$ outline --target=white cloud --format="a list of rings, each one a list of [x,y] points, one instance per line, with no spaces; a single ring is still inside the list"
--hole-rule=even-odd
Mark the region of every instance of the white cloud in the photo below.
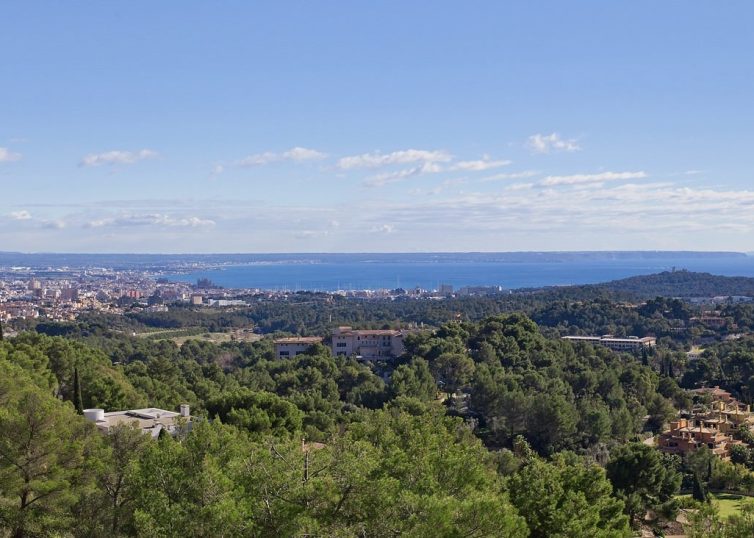
[[[9,162],[16,161],[20,160],[22,156],[20,153],[14,152],[9,149],[5,147],[0,147],[0,162]]]
[[[298,239],[311,239],[316,238],[323,237],[327,236],[329,232],[326,230],[303,230],[295,233],[294,237]]]
[[[15,211],[10,213],[9,215],[11,219],[16,220],[28,220],[32,219],[32,216],[30,212],[26,210],[21,210],[19,211]]]
[[[448,162],[452,159],[452,155],[442,150],[425,150],[407,149],[385,154],[378,152],[367,153],[359,155],[344,157],[338,160],[337,166],[342,169],[367,168],[375,168],[399,164],[404,164],[421,162],[428,163]]]
[[[320,160],[326,158],[327,154],[312,149],[300,147],[295,147],[283,153],[284,158],[296,161],[315,160]]]
[[[225,168],[223,164],[215,164],[209,176],[210,181],[211,180],[215,179],[218,177],[224,172]]]
[[[484,155],[482,159],[478,160],[460,161],[454,164],[451,169],[453,170],[474,171],[484,171],[510,165],[512,161],[508,160],[492,160],[489,155]]]
[[[529,137],[527,143],[527,147],[534,153],[544,154],[557,151],[572,152],[582,150],[576,139],[562,139],[558,133],[553,133],[546,135],[537,133]]]
[[[600,183],[607,181],[614,181],[646,178],[647,174],[641,170],[636,172],[606,172],[594,174],[580,174],[557,176],[547,176],[540,184],[544,186],[577,185],[583,184]]]
[[[421,165],[412,168],[378,174],[369,178],[364,181],[364,186],[375,187],[381,187],[387,184],[403,180],[410,177],[432,173],[438,173],[443,171],[442,167],[432,162],[426,162]]]
[[[85,167],[107,165],[129,165],[144,160],[157,157],[158,153],[149,149],[143,149],[138,151],[130,151],[116,150],[100,153],[92,153],[85,156],[81,160],[80,165]]]
[[[419,244],[422,250],[484,250],[707,249],[754,250],[754,190],[686,186],[680,177],[678,183],[640,179],[605,183],[601,188],[541,188],[541,183],[502,183],[500,189],[486,189],[473,192],[451,188],[438,194],[424,190],[415,197],[403,192],[398,196],[345,201],[288,205],[284,202],[236,199],[131,201],[129,206],[101,203],[79,207],[65,217],[66,229],[52,233],[42,228],[56,225],[54,214],[42,215],[46,211],[59,211],[61,206],[18,206],[33,213],[33,220],[6,226],[4,242],[20,250],[32,236],[48,249],[65,244],[91,244],[96,240],[99,248],[185,250],[196,249],[234,251],[252,243],[255,249],[322,251],[326,249],[356,251],[366,235],[372,239],[375,250],[412,250]],[[224,216],[213,229],[211,211]],[[87,234],[80,228],[91,222],[96,229]],[[204,239],[198,243],[192,237],[201,231]],[[469,180],[467,185],[481,185]]]
[[[627,183],[603,189],[531,190],[531,184],[523,184],[496,194],[486,192],[464,193],[448,198],[415,198],[408,202],[387,207],[370,217],[371,222],[392,222],[412,238],[423,237],[429,242],[434,237],[452,238],[458,245],[464,236],[478,246],[491,238],[485,234],[517,236],[520,245],[531,245],[533,240],[543,245],[550,240],[555,230],[557,239],[551,248],[570,240],[573,248],[586,248],[590,241],[633,235],[620,249],[639,239],[650,243],[658,237],[658,230],[664,233],[662,237],[682,240],[688,232],[702,232],[713,239],[723,232],[738,235],[738,240],[748,238],[754,231],[754,191],[719,191],[712,189],[689,189],[666,183]],[[715,248],[714,240],[708,248]]]
[[[154,226],[161,227],[174,227],[191,228],[213,226],[216,224],[213,220],[192,216],[178,217],[162,214],[155,213],[153,214],[125,214],[115,217],[107,217],[90,221],[85,223],[84,227],[89,228],[114,227]]]
[[[390,224],[383,224],[381,225],[375,226],[370,229],[370,233],[383,234],[390,234],[395,231],[395,227]]]
[[[483,182],[500,181],[514,179],[523,179],[533,177],[539,174],[541,172],[533,171],[521,171],[523,172],[504,173],[496,174],[482,178],[480,181]]]
[[[250,155],[237,162],[241,166],[259,166],[268,164],[282,160],[281,154],[270,152],[263,153]]]
[[[50,229],[59,230],[66,228],[67,225],[66,222],[60,219],[55,219],[53,220],[44,220],[41,224],[42,228],[46,229]]]
[[[290,161],[299,162],[315,160],[320,160],[326,158],[327,154],[316,150],[302,147],[294,147],[281,153],[271,152],[267,152],[250,155],[237,162],[241,166],[259,166],[284,161]]]
[[[507,191],[515,191],[528,190],[532,189],[535,185],[534,183],[517,183],[509,185],[504,189]]]

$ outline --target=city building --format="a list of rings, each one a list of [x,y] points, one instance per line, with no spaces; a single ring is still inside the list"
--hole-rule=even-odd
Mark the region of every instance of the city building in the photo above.
[[[457,292],[458,295],[463,296],[489,296],[498,295],[506,292],[502,286],[466,286],[460,288]]]
[[[611,335],[604,335],[602,336],[564,336],[563,339],[575,342],[584,342],[606,347],[614,351],[623,352],[634,352],[642,349],[651,348],[656,346],[656,337],[645,337],[641,338],[634,336],[630,336],[626,338],[617,338]]]
[[[60,299],[64,301],[70,301],[74,302],[79,300],[79,289],[71,287],[67,287],[60,290]]]
[[[440,284],[438,291],[439,295],[452,295],[454,290],[454,286],[447,284]]]
[[[336,356],[354,356],[363,360],[372,360],[402,356],[405,350],[403,342],[404,330],[355,330],[350,327],[339,327],[334,332],[332,338],[332,353]]]
[[[208,299],[208,305],[212,307],[219,307],[242,306],[248,306],[247,302],[243,300],[233,299]]]
[[[324,338],[318,337],[289,337],[274,340],[276,358],[281,359],[294,357],[307,351],[311,346],[322,342]]]
[[[106,412],[102,409],[84,409],[84,417],[93,422],[102,433],[109,433],[111,428],[120,424],[131,424],[142,430],[143,433],[147,434],[156,439],[163,430],[172,435],[177,434],[184,425],[190,431],[192,419],[190,415],[190,408],[188,404],[181,404],[179,413],[156,408],[148,408],[122,411]]]

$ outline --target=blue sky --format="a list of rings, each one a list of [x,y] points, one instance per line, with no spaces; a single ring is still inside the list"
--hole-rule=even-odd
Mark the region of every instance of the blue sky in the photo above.
[[[9,0],[0,9],[0,250],[102,252],[466,251],[669,249],[754,251],[754,2],[669,1],[365,2],[342,1],[270,2],[224,1],[35,2]]]

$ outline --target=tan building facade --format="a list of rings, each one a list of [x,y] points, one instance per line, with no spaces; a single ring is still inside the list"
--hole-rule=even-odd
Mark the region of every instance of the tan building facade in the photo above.
[[[353,356],[363,360],[376,360],[397,357],[403,354],[405,350],[403,342],[404,332],[400,330],[355,330],[350,327],[340,327],[332,334],[332,352],[334,356]]]
[[[291,337],[274,340],[276,358],[280,359],[291,358],[296,356],[305,352],[313,345],[322,343],[323,338],[319,337]]]

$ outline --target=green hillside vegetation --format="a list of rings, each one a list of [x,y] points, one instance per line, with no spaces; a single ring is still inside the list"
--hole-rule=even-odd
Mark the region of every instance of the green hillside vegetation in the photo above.
[[[640,357],[560,340],[560,333],[612,325],[618,333],[690,318],[694,312],[683,302],[657,298],[636,309],[603,300],[541,304],[532,315],[550,326],[541,328],[523,313],[489,315],[478,321],[453,321],[406,338],[406,354],[393,364],[366,365],[349,358],[335,357],[321,344],[292,359],[276,361],[271,340],[215,342],[189,339],[179,347],[172,341],[130,336],[121,319],[111,327],[105,317],[85,319],[73,324],[39,326],[47,334],[25,332],[0,344],[0,432],[0,485],[0,536],[292,536],[629,536],[647,509],[673,518],[679,490],[701,480],[707,488],[754,492],[754,456],[749,450],[736,454],[733,463],[718,461],[704,451],[686,460],[662,455],[640,441],[658,430],[691,400],[682,388],[716,381],[747,402],[754,384],[754,368],[747,368],[752,340],[744,339],[710,345],[704,357],[690,366],[667,347]],[[193,431],[152,441],[127,427],[102,436],[75,411],[79,408],[129,409],[150,406],[173,410],[181,403],[190,403],[195,420]],[[747,312],[737,305],[735,315],[744,320]]]

